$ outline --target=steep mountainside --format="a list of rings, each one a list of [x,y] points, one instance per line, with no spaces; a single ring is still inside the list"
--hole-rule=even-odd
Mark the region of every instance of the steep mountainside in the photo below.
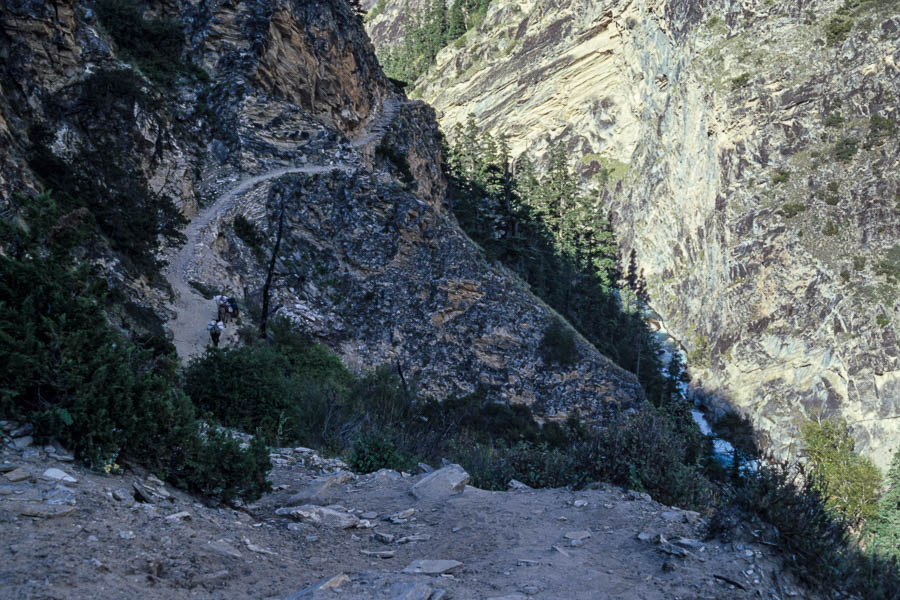
[[[843,416],[851,423],[857,446],[885,467],[900,438],[900,266],[900,146],[898,100],[900,92],[900,6],[892,0],[736,1],[633,0],[594,2],[583,0],[494,0],[482,25],[439,53],[436,66],[417,82],[413,93],[435,106],[445,132],[472,113],[481,129],[508,135],[514,155],[525,150],[540,158],[553,142],[564,141],[585,176],[606,175],[606,195],[625,256],[633,249],[649,288],[652,307],[686,349],[696,392],[714,407],[730,401],[751,417],[781,455],[792,455],[797,423],[803,418]],[[390,1],[384,14],[403,14],[403,0]],[[369,31],[378,47],[382,30],[397,33],[384,23]]]
[[[383,75],[358,18],[342,0],[316,2],[261,0],[246,2],[163,0],[148,3],[147,16],[173,19],[185,42],[185,55],[161,64],[146,47],[130,47],[134,38],[116,38],[116,21],[101,9],[122,3],[60,0],[51,3],[5,2],[0,18],[5,54],[0,80],[0,134],[9,144],[0,157],[0,196],[7,214],[14,218],[28,205],[21,193],[52,189],[55,197],[75,201],[88,190],[95,193],[89,206],[104,241],[86,248],[86,256],[101,265],[131,301],[122,326],[163,333],[151,310],[168,321],[183,359],[203,348],[205,322],[215,314],[198,290],[212,290],[258,302],[281,219],[286,225],[275,270],[272,308],[364,370],[387,362],[437,396],[485,389],[492,398],[532,404],[550,418],[573,410],[597,418],[605,408],[638,404],[643,396],[634,376],[613,364],[582,340],[577,340],[580,360],[569,366],[547,363],[541,346],[544,332],[558,317],[510,274],[489,264],[446,211],[439,136],[431,108],[403,98]],[[163,210],[169,200],[189,219],[203,209],[202,220],[187,229],[189,243],[177,258],[174,244],[166,253],[175,268],[164,281],[154,263],[156,236],[149,232],[142,264],[129,263],[130,227],[141,227],[138,215],[156,201]],[[261,237],[253,245],[235,233],[234,217],[243,215]],[[179,228],[175,214],[169,228],[172,239]]]

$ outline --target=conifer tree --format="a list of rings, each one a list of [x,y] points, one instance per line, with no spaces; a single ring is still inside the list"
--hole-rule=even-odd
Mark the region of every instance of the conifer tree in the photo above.
[[[466,29],[464,6],[465,0],[454,0],[449,13],[448,18],[447,38],[448,42],[456,39],[465,33]]]
[[[872,539],[872,545],[875,551],[884,556],[900,559],[900,450],[895,452],[885,481],[887,488],[879,503],[877,513],[869,527]]]

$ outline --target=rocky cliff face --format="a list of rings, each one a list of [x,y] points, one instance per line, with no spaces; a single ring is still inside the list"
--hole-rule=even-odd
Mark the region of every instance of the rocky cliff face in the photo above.
[[[138,277],[123,266],[112,247],[93,256],[145,316],[148,309],[178,324],[195,322],[203,338],[206,312],[183,320],[190,283],[232,295],[258,298],[282,211],[287,221],[273,300],[276,311],[362,369],[390,362],[437,396],[485,389],[493,399],[532,404],[550,419],[574,411],[590,419],[641,402],[642,394],[634,376],[617,367],[579,339],[580,362],[571,366],[543,364],[543,332],[557,317],[510,274],[488,263],[445,208],[440,137],[431,108],[402,98],[382,74],[359,19],[342,0],[315,1],[259,0],[249,2],[162,0],[148,2],[145,16],[175,19],[184,35],[184,54],[209,75],[186,69],[165,86],[142,72],[116,44],[89,3],[61,0],[48,3],[8,2],[0,15],[4,60],[0,73],[0,137],[10,144],[0,157],[0,197],[13,218],[24,202],[15,193],[44,190],[46,183],[35,169],[35,155],[108,189],[110,169],[172,200],[192,223],[186,265],[167,277],[181,280],[174,298],[165,281]],[[265,242],[254,250],[234,233],[233,219],[239,213],[261,228]],[[304,173],[277,180],[285,172]]]
[[[842,415],[852,424],[858,446],[884,467],[900,438],[900,297],[897,266],[900,259],[900,198],[898,114],[900,17],[896,2],[675,1],[494,0],[482,26],[439,54],[436,67],[417,82],[415,92],[437,108],[445,131],[473,112],[482,129],[510,135],[513,152],[527,149],[539,156],[555,141],[567,143],[586,177],[603,170],[609,176],[606,194],[625,253],[634,249],[649,286],[653,306],[687,351],[697,393],[712,405],[734,404],[753,419],[779,454],[790,455],[799,419]],[[382,28],[369,30],[377,46]]]

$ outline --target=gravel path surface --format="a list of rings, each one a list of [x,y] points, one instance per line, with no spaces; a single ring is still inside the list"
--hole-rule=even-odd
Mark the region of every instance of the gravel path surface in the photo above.
[[[175,299],[171,306],[176,315],[168,323],[178,355],[185,363],[193,356],[201,353],[211,341],[206,328],[208,322],[216,317],[216,309],[213,302],[204,298],[200,293],[189,285],[189,268],[194,258],[206,252],[215,235],[216,225],[242,196],[260,185],[288,174],[299,173],[310,174],[325,173],[336,169],[348,171],[358,167],[346,162],[337,162],[333,165],[310,165],[290,166],[243,178],[236,182],[217,198],[215,202],[201,211],[183,230],[187,241],[169,261],[165,275],[175,294]],[[380,140],[388,124],[395,118],[399,105],[398,100],[390,98],[384,101],[380,115],[366,129],[350,141],[353,148],[362,149]]]

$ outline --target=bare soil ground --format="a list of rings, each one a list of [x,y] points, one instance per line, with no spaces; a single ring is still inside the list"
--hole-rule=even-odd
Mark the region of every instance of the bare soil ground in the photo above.
[[[390,471],[358,476],[344,472],[341,461],[324,459],[302,448],[273,451],[274,468],[271,478],[277,490],[247,508],[210,507],[138,470],[106,476],[51,458],[45,449],[14,450],[6,443],[0,453],[0,523],[0,599],[275,599],[298,598],[459,600],[499,598],[660,600],[665,599],[817,598],[797,585],[784,568],[778,549],[751,535],[737,542],[703,541],[705,519],[699,514],[659,505],[647,496],[610,486],[581,492],[563,489],[490,492],[467,486],[458,493],[447,487],[417,500],[409,490],[427,475],[406,475]],[[355,526],[323,519],[321,523],[301,522],[275,511],[307,500],[289,500],[296,491],[319,490],[316,502],[332,504],[334,513]],[[401,572],[419,559],[461,562],[444,574],[411,574]],[[58,468],[78,480],[67,484],[43,476],[48,468]]]

